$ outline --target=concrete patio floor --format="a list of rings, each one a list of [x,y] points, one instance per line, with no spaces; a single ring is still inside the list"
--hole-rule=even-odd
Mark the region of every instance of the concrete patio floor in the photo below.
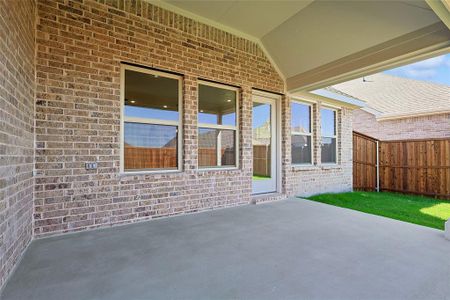
[[[38,240],[32,242],[21,263],[3,291],[3,299],[66,299],[250,299],[450,299],[450,241],[445,240],[441,231],[300,199],[290,199],[261,205],[251,205],[212,211]]]

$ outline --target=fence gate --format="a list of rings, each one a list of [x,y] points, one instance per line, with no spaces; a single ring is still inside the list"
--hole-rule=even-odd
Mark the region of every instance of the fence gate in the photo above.
[[[353,186],[354,190],[377,191],[377,140],[368,136],[353,131]]]

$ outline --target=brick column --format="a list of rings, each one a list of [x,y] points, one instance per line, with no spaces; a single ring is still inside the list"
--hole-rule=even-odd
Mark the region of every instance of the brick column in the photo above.
[[[281,175],[282,176],[281,181],[282,186],[281,188],[281,192],[288,195],[292,195],[292,190],[291,175],[292,171],[291,160],[291,106],[290,97],[284,95],[281,100],[281,159],[281,166],[282,170]]]
[[[321,106],[320,103],[317,103],[313,105],[313,112],[312,116],[313,128],[313,161],[315,165],[320,165],[321,163],[321,124],[320,120],[321,120],[320,110]]]
[[[242,170],[245,183],[245,194],[251,195],[252,191],[252,184],[253,162],[252,134],[252,109],[253,105],[252,98],[252,90],[250,86],[242,86],[239,105],[239,129],[240,135],[239,140],[240,150],[239,148],[240,158],[239,165]]]
[[[183,147],[183,169],[189,174],[195,174],[198,164],[198,148],[197,137],[198,133],[197,126],[198,97],[198,82],[196,77],[190,74],[184,76],[183,97],[183,137],[182,135],[184,149]]]

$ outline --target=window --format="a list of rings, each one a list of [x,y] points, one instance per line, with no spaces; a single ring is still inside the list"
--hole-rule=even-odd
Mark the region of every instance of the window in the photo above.
[[[336,110],[323,108],[321,110],[321,159],[322,163],[337,163],[337,150],[336,117]]]
[[[180,169],[181,161],[181,140],[180,136],[181,122],[181,76],[126,65],[122,65],[123,120],[122,129],[122,154],[121,169],[126,172],[147,171],[176,170]]]
[[[206,82],[199,83],[198,116],[198,165],[203,168],[214,167],[233,167],[237,166],[238,151],[237,140],[238,136],[237,131],[237,122],[238,118],[237,113],[238,109],[238,89],[223,85]]]
[[[292,101],[291,104],[291,148],[292,164],[312,164],[312,106],[308,104],[301,103]]]

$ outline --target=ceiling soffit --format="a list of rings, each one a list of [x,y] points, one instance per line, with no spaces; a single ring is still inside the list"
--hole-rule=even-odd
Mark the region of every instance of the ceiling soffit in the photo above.
[[[276,69],[285,80],[289,91],[304,89],[321,88],[331,76],[335,80],[343,75],[347,76],[357,68],[364,69],[373,64],[380,65],[395,58],[415,53],[420,47],[435,50],[437,45],[444,47],[446,37],[450,41],[437,15],[424,0],[400,1],[325,1],[318,0],[294,1],[261,1],[256,4],[252,1],[228,0],[229,1],[173,0],[156,1],[148,0],[154,4],[258,43]],[[417,35],[423,35],[422,29],[426,31],[424,40],[417,40]]]

